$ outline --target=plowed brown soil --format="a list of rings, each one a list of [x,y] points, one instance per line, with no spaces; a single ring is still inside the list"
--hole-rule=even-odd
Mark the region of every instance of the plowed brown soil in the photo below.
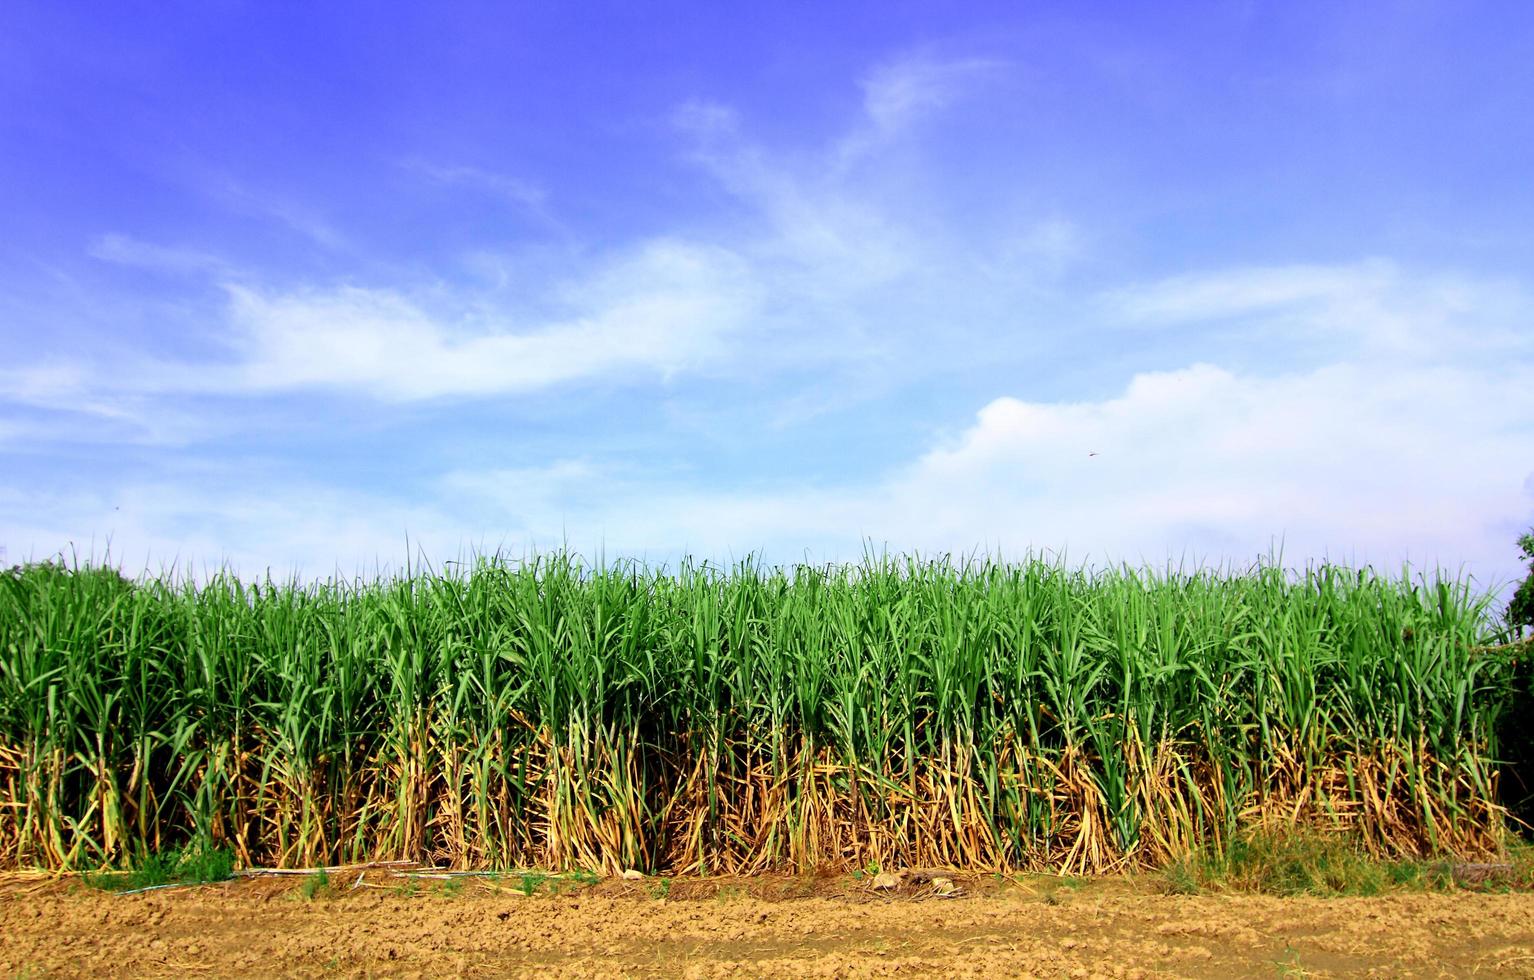
[[[848,878],[657,882],[620,880],[527,897],[512,883],[472,879],[445,892],[440,881],[391,878],[386,871],[305,898],[295,879],[260,879],[118,897],[69,881],[11,879],[0,882],[0,976],[610,976],[872,976],[929,974],[939,976],[1534,976],[1534,895],[1457,892],[1332,899],[1231,895],[1171,896],[1146,880],[1109,879],[1080,883],[1038,878],[1017,883],[959,879],[960,895],[939,898],[929,884],[880,893]]]

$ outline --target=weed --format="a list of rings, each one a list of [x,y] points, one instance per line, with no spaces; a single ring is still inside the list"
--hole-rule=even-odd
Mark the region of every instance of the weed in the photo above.
[[[124,869],[95,872],[83,875],[82,879],[88,886],[108,891],[121,892],[172,884],[200,884],[226,880],[233,876],[234,856],[229,850],[206,846],[142,853]]]
[[[1223,850],[1199,852],[1169,863],[1160,873],[1164,890],[1174,894],[1195,894],[1210,888],[1281,895],[1370,896],[1393,890],[1422,890],[1444,888],[1453,884],[1445,865],[1409,859],[1382,859],[1369,854],[1358,840],[1345,836],[1297,829],[1253,831],[1236,838]]]
[[[299,889],[301,897],[307,901],[311,901],[330,890],[331,881],[327,871],[322,869],[304,878]]]
[[[1199,869],[1191,859],[1182,859],[1169,864],[1163,871],[1163,878],[1166,891],[1171,894],[1180,895],[1195,895],[1200,893],[1201,889]]]
[[[536,872],[529,872],[521,875],[520,884],[520,891],[526,896],[531,897],[540,889],[549,878],[547,874]]]
[[[720,888],[715,892],[714,899],[717,903],[725,904],[743,899],[747,896],[745,889],[738,885],[728,885]]]
[[[1308,974],[1301,964],[1298,951],[1286,942],[1284,952],[1281,958],[1274,960],[1274,966],[1279,977],[1303,977]]]

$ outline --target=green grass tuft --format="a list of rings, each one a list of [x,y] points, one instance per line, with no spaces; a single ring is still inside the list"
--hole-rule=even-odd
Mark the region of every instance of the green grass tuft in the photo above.
[[[1235,891],[1277,895],[1371,896],[1394,891],[1422,891],[1469,887],[1528,887],[1534,884],[1534,863],[1526,847],[1510,851],[1508,861],[1462,865],[1447,859],[1382,858],[1369,854],[1354,837],[1297,829],[1255,831],[1239,837],[1222,850],[1201,852],[1167,864],[1160,872],[1163,887],[1168,893],[1188,895],[1211,891]],[[1494,870],[1480,878],[1469,871],[1489,866]]]
[[[300,885],[299,892],[303,900],[310,901],[329,893],[331,886],[331,880],[327,870],[321,869],[310,875],[306,876]]]
[[[528,872],[521,875],[519,887],[523,895],[533,897],[549,878],[547,874],[536,872]]]
[[[203,884],[227,880],[234,875],[234,855],[227,849],[206,846],[158,852],[144,853],[123,869],[92,872],[82,876],[86,885],[106,891],[121,892],[172,884]]]

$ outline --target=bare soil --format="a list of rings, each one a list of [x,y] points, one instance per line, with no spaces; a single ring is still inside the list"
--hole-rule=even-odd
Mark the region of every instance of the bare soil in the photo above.
[[[263,878],[118,897],[67,879],[0,878],[0,976],[508,976],[952,976],[1534,976],[1534,894],[1406,893],[1368,898],[1282,898],[1232,894],[1185,896],[1164,895],[1154,879],[955,879],[959,894],[941,897],[929,881],[882,892],[847,877],[609,881],[523,895],[519,879],[405,879],[377,870],[359,882],[351,875],[306,898],[299,878]]]

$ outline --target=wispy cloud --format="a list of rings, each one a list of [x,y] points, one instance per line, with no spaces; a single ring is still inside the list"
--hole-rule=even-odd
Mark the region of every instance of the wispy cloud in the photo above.
[[[519,329],[510,324],[459,322],[431,315],[403,295],[387,290],[349,288],[268,295],[245,289],[232,289],[232,316],[240,358],[232,379],[246,389],[269,390],[316,386],[349,389],[387,400],[518,393],[587,377],[623,378],[636,372],[665,376],[717,357],[730,334],[742,327],[761,299],[748,271],[728,252],[657,240],[608,266],[579,289],[580,307],[564,318]]]
[[[1374,353],[1455,359],[1501,349],[1529,349],[1523,325],[1534,304],[1517,284],[1445,273],[1407,272],[1389,260],[1373,259],[1352,264],[1249,267],[1186,274],[1112,291],[1104,298],[1109,310],[1122,323],[1135,326],[1180,329],[1205,325],[1226,326],[1281,335],[1305,343],[1346,341],[1361,344]]]
[[[0,401],[71,414],[95,416],[108,421],[133,421],[138,414],[122,400],[110,392],[101,390],[91,365],[65,360],[16,368],[0,368]]]
[[[220,317],[228,357],[201,361],[171,360],[146,354],[99,361],[60,359],[50,363],[0,370],[0,399],[76,412],[122,414],[125,400],[186,394],[233,396],[304,389],[333,389],[390,401],[517,394],[577,380],[600,378],[619,384],[666,378],[722,360],[765,299],[749,265],[725,249],[656,238],[585,270],[578,278],[546,287],[543,305],[557,310],[545,319],[517,322],[475,296],[438,298],[431,306],[397,289],[346,286],[278,289],[226,282],[228,305]]]
[[[8,405],[17,417],[10,419],[5,433],[8,442],[32,446],[101,445],[176,446],[234,427],[232,420],[216,418],[158,398],[160,365],[147,361],[127,367],[129,377],[115,378],[102,375],[100,366],[82,363],[62,362],[0,369],[0,404]]]
[[[124,234],[110,233],[98,236],[90,242],[87,251],[91,257],[118,265],[176,274],[208,274],[228,277],[232,271],[230,265],[218,256],[200,250],[162,245],[146,242]]]
[[[1121,310],[1132,319],[1150,323],[1175,324],[1196,320],[1247,315],[1320,303],[1327,303],[1362,293],[1374,293],[1397,284],[1398,276],[1392,264],[1378,259],[1352,265],[1301,265],[1231,269],[1174,276],[1153,283],[1119,291],[1114,297]]]
[[[275,222],[326,249],[335,250],[350,248],[350,241],[318,211],[279,192],[257,189],[226,174],[210,174],[201,181],[207,194],[231,211]]]
[[[750,222],[734,231],[735,246],[775,278],[775,295],[809,302],[836,303],[877,286],[885,285],[922,265],[922,240],[844,171],[844,144],[868,128],[866,118],[854,122],[847,137],[806,155],[776,154],[752,140],[733,109],[714,103],[694,101],[680,107],[673,119],[687,143],[687,157],[743,206]]]
[[[520,176],[464,165],[448,165],[410,157],[400,164],[404,169],[442,187],[462,189],[477,195],[486,195],[530,219],[533,224],[566,244],[574,243],[578,238],[571,228],[558,216],[550,205],[548,190],[542,183]]]
[[[521,177],[489,171],[471,166],[438,164],[411,157],[401,164],[406,170],[439,184],[464,186],[485,191],[509,203],[541,213],[548,196],[544,187],[533,181]]]
[[[561,275],[504,300],[505,274],[488,289],[439,283],[263,283],[259,269],[236,268],[198,250],[152,244],[123,234],[102,235],[90,247],[103,260],[171,272],[207,274],[228,283],[228,306],[207,316],[226,340],[229,357],[197,363],[136,356],[131,363],[74,362],[71,391],[101,397],[110,393],[239,395],[315,388],[359,393],[385,400],[498,396],[593,377],[623,383],[699,370],[727,373],[793,373],[800,365],[853,372],[833,397],[802,390],[780,391],[786,417],[805,420],[805,406],[851,405],[874,360],[894,365],[897,349],[922,330],[909,323],[914,298],[929,304],[975,292],[974,274],[986,275],[992,289],[998,269],[969,272],[903,219],[901,202],[880,200],[839,167],[844,139],[833,139],[807,160],[758,145],[746,135],[732,109],[699,101],[679,108],[676,117],[691,159],[739,202],[748,220],[640,240],[622,249],[568,249]],[[940,61],[924,56],[888,63],[866,79],[867,105],[847,131],[894,136],[897,129],[938,108],[996,65],[979,59]],[[402,166],[432,182],[493,194],[520,208],[542,213],[546,197],[541,187],[524,179],[469,166],[416,160]],[[341,245],[346,238],[304,210],[222,176],[207,182],[230,207],[275,218],[322,244]],[[1062,219],[1050,218],[1015,242],[1006,276],[1027,263],[1046,267],[1076,248],[1077,231]]]
[[[950,104],[970,85],[988,76],[993,76],[1005,68],[1005,62],[995,59],[970,57],[941,58],[927,52],[916,52],[881,64],[868,73],[861,82],[866,115],[873,128],[883,135],[890,136],[905,130],[921,118]]]

